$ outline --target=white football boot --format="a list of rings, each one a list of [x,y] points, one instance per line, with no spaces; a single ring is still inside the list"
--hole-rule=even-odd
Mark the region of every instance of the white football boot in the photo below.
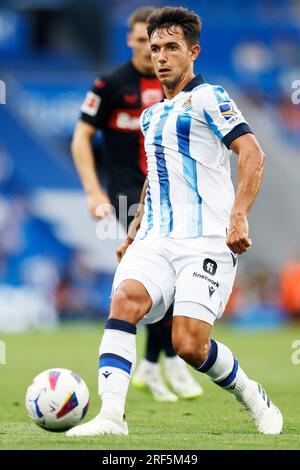
[[[126,421],[120,422],[115,421],[101,418],[100,414],[93,419],[83,424],[74,427],[67,431],[66,436],[69,437],[92,436],[111,435],[128,436],[128,429]]]
[[[172,388],[177,395],[182,399],[195,399],[200,397],[204,393],[203,389],[199,383],[194,379],[188,370],[185,362],[178,356],[170,358],[166,357],[165,360],[165,370],[167,379]]]
[[[268,435],[276,435],[282,433],[283,423],[283,418],[280,411],[272,402],[267,395],[265,391],[257,382],[250,380],[249,389],[247,393],[247,399],[243,400],[239,399],[238,401],[242,402],[244,406],[248,411],[251,417],[254,421],[259,432]]]
[[[144,391],[150,392],[156,401],[165,402],[174,402],[178,401],[178,397],[174,394],[169,391],[162,378],[160,371],[160,367],[158,363],[153,363],[144,359],[140,363],[132,379],[132,386],[137,389]]]

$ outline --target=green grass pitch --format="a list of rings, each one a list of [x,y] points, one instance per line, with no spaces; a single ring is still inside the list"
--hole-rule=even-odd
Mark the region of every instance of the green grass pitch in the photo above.
[[[131,388],[128,397],[126,412],[130,435],[125,437],[66,438],[64,434],[50,433],[39,428],[27,417],[24,401],[25,392],[33,377],[43,370],[53,367],[64,367],[74,370],[86,380],[90,390],[91,405],[85,421],[96,415],[99,405],[97,386],[98,344],[103,328],[102,324],[63,328],[51,333],[33,333],[22,335],[0,335],[0,339],[6,343],[7,365],[0,365],[0,449],[103,449],[107,450],[122,449],[169,449],[191,450],[198,449],[300,449],[300,365],[293,365],[291,358],[293,352],[292,343],[295,339],[300,339],[300,326],[273,331],[247,334],[231,329],[223,322],[215,328],[214,338],[225,343],[232,349],[249,376],[259,381],[282,411],[285,421],[283,434],[275,437],[259,435],[245,412],[229,393],[223,391],[210,382],[203,376],[193,371],[194,376],[200,381],[206,393],[202,398],[194,401],[180,401],[176,403],[157,403],[151,397]],[[144,342],[144,334],[142,329],[138,335],[138,348],[140,357]]]

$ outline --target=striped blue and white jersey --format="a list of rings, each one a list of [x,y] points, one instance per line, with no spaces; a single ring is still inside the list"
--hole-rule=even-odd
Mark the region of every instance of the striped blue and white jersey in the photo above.
[[[141,115],[140,124],[145,137],[145,146],[148,170],[148,186],[145,203],[145,211],[137,239],[154,238],[191,238],[205,236],[226,236],[229,225],[230,214],[234,199],[234,188],[231,180],[229,147],[235,138],[252,131],[233,101],[221,86],[205,83],[199,74],[185,88],[171,100],[167,99],[145,110]]]

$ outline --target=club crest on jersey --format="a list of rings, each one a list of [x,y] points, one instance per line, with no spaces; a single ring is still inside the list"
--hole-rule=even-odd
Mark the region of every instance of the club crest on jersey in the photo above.
[[[97,113],[99,109],[101,101],[101,98],[93,92],[89,91],[87,94],[85,99],[82,105],[81,110],[82,112],[91,116],[95,116]]]
[[[184,103],[184,110],[186,113],[190,111],[191,111],[192,107],[192,97],[190,96]]]

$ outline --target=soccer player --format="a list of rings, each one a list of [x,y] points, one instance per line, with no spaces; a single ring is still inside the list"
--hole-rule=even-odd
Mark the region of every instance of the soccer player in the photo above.
[[[214,321],[221,317],[231,291],[237,267],[237,257],[251,248],[247,216],[261,185],[263,172],[264,154],[242,114],[222,86],[207,84],[200,75],[194,77],[193,64],[200,52],[199,39],[201,21],[198,15],[185,9],[165,7],[157,10],[148,18],[148,30],[154,69],[163,86],[166,99],[144,111],[141,117],[141,124],[144,134],[148,165],[145,210],[141,224],[133,243],[129,246],[118,267],[115,275],[111,308],[100,347],[100,384],[102,403],[100,414],[90,421],[67,432],[67,436],[80,436],[110,434],[128,435],[128,428],[123,416],[130,375],[135,362],[135,342],[136,324],[143,318],[153,321],[161,316],[174,300],[173,344],[180,357],[202,374],[206,374],[215,384],[232,394],[246,408],[261,434],[280,434],[283,424],[282,415],[258,383],[249,378],[227,346],[211,338]],[[237,191],[235,197],[231,180],[229,161],[232,149],[238,156],[238,174]]]
[[[129,20],[128,44],[132,51],[132,60],[95,81],[92,89],[88,92],[82,107],[81,117],[75,130],[72,145],[73,157],[87,195],[91,217],[101,218],[112,210],[111,204],[115,207],[121,222],[127,227],[127,210],[124,215],[119,209],[119,195],[127,196],[127,209],[138,203],[146,173],[146,158],[144,148],[144,138],[139,126],[139,118],[142,111],[149,106],[160,101],[163,96],[162,87],[153,70],[146,26],[146,19],[153,10],[150,6],[135,10]],[[171,339],[172,307],[165,318],[153,325],[148,325],[147,330],[146,357],[141,362],[132,383],[139,388],[147,387],[158,401],[177,401],[178,397],[185,398],[196,398],[203,393],[201,386],[194,380],[188,371],[185,364],[175,353]],[[108,167],[107,193],[102,187],[96,174],[92,145],[94,137],[98,129],[103,130],[105,160]],[[160,373],[159,356],[161,351],[165,352],[165,360],[166,376],[176,394],[170,392],[164,382]]]

